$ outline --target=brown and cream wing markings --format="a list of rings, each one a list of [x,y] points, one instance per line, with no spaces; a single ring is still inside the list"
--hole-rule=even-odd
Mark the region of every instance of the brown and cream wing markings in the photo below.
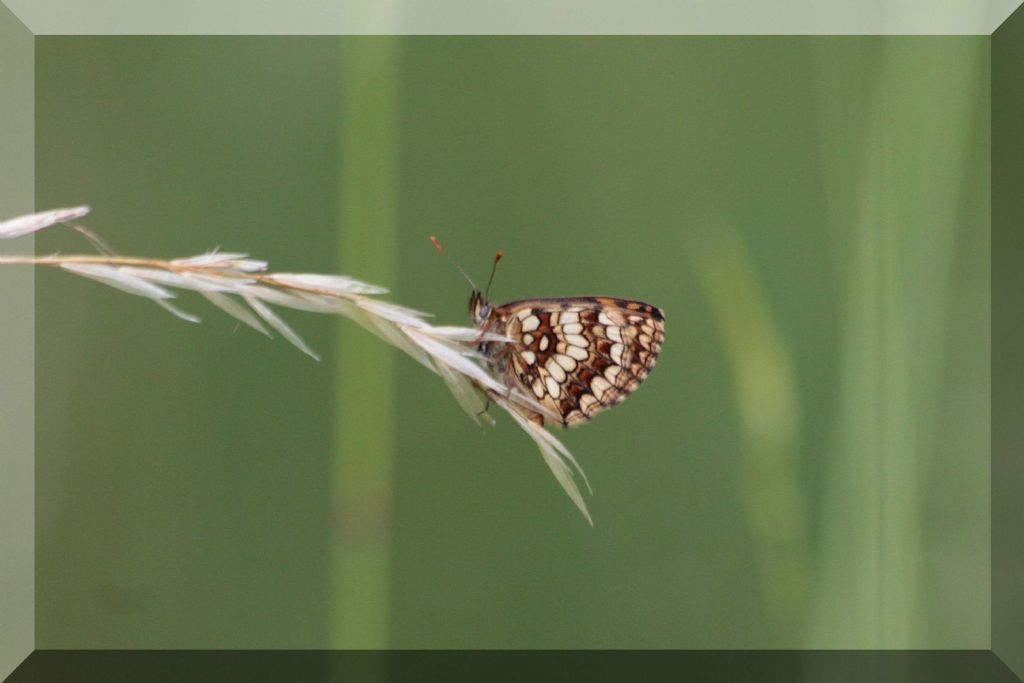
[[[506,384],[519,388],[559,415],[563,426],[573,426],[590,419],[593,415],[622,401],[646,378],[656,361],[664,339],[664,316],[661,310],[646,303],[607,297],[575,297],[514,301],[499,307],[496,311],[505,335],[517,341],[504,371]],[[535,415],[534,419],[543,422],[543,416]]]

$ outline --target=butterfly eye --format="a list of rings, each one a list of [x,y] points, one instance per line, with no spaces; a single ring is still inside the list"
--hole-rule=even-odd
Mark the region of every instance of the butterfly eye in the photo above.
[[[488,317],[490,312],[490,308],[489,304],[485,302],[480,305],[479,315],[483,318]]]

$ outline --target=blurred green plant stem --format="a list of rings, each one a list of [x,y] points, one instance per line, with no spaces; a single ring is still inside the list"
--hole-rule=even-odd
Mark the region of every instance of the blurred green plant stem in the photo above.
[[[364,331],[339,322],[336,369],[337,418],[335,440],[335,533],[330,644],[337,649],[381,649],[388,645],[393,450],[396,427],[394,413],[395,358],[392,350]],[[339,222],[339,264],[342,272],[373,273],[379,282],[395,282],[398,178],[399,37],[358,37],[345,40],[341,56],[342,81],[341,156]]]

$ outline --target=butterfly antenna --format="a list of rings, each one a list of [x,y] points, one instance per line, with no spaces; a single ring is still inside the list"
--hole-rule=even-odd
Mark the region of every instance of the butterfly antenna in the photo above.
[[[496,272],[496,268],[499,262],[503,256],[503,251],[499,250],[496,254],[492,266],[492,268],[484,296],[484,300],[488,299],[489,290],[494,278]]]
[[[478,291],[478,288],[458,262],[443,249],[439,241],[435,236],[431,236],[430,240],[437,250],[442,253],[463,276],[469,283],[474,291]]]

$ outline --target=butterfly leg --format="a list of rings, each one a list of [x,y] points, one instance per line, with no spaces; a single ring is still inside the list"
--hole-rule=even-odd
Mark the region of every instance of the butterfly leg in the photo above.
[[[494,325],[493,320],[488,320],[479,327],[479,333],[475,340],[471,343],[478,347],[482,346],[485,337]]]

